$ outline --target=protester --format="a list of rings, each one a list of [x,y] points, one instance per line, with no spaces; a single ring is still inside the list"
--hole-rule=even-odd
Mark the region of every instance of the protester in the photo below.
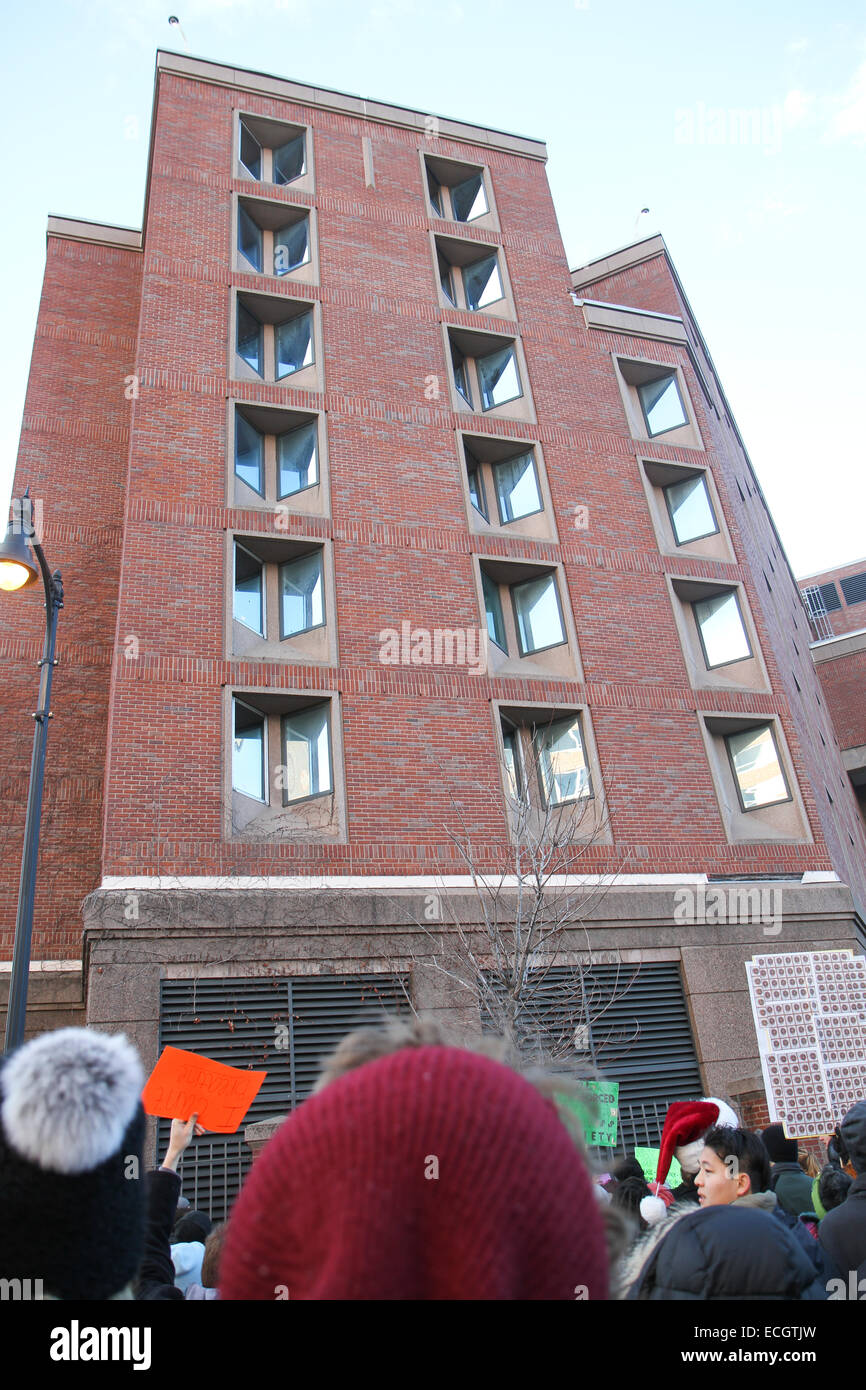
[[[132,1299],[131,1285],[144,1247],[146,1196],[140,1177],[145,1124],[140,1098],[144,1078],[138,1054],[125,1036],[105,1034],[89,1028],[66,1028],[35,1037],[0,1062],[0,1248],[3,1279],[30,1280],[40,1290],[31,1296],[65,1300]]]
[[[854,1274],[853,1297],[858,1297],[857,1288],[858,1267],[866,1260],[866,1098],[856,1103],[845,1115],[839,1128],[843,1159],[852,1166],[856,1175],[843,1202],[828,1212],[820,1222],[818,1240],[836,1266],[844,1281]]]
[[[652,1228],[621,1268],[617,1296],[623,1299],[647,1301],[668,1300],[752,1300],[761,1301],[820,1300],[828,1298],[824,1281],[785,1225],[763,1212],[736,1204],[725,1204],[697,1211],[690,1205],[679,1205],[666,1220]]]
[[[817,1239],[820,1221],[832,1210],[845,1201],[853,1180],[845,1173],[829,1162],[814,1180],[812,1186],[811,1210],[800,1215],[799,1220],[813,1237]]]
[[[168,1146],[162,1165],[147,1174],[148,1220],[144,1255],[136,1282],[135,1297],[143,1301],[180,1301],[184,1299],[184,1290],[176,1285],[176,1273],[172,1258],[170,1235],[180,1189],[180,1178],[177,1171],[179,1161],[194,1136],[205,1133],[195,1114],[187,1121],[172,1119]]]
[[[721,1102],[701,1100],[696,1102],[674,1102],[669,1106],[662,1131],[655,1182],[650,1185],[651,1197],[645,1199],[641,1206],[642,1216],[650,1225],[662,1220],[673,1201],[696,1204],[698,1200],[694,1182],[699,1167],[704,1135],[719,1119]],[[674,1156],[679,1164],[684,1179],[674,1192],[664,1187]]]
[[[326,1068],[324,1086],[289,1116],[254,1164],[231,1215],[221,1265],[220,1292],[223,1299],[407,1299],[606,1299],[609,1288],[605,1217],[613,1208],[599,1206],[586,1162],[552,1102],[507,1065],[464,1048],[425,1044],[432,1033],[418,1033],[394,1031],[359,1033],[346,1040]]]
[[[796,1139],[786,1138],[783,1124],[775,1123],[761,1131],[761,1138],[771,1161],[769,1188],[775,1192],[781,1207],[794,1218],[811,1210],[812,1182],[798,1162],[798,1148]]]

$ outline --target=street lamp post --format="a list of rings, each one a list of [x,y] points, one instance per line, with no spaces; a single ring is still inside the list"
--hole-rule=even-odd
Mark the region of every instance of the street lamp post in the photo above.
[[[34,715],[35,725],[25,826],[4,1049],[7,1054],[23,1040],[25,1025],[46,749],[53,671],[56,662],[54,654],[59,609],[63,606],[63,587],[60,571],[51,575],[41,546],[36,539],[30,515],[29,488],[20,505],[21,523],[11,522],[0,551],[0,590],[15,591],[36,583],[41,575],[45,593],[46,627],[41,661],[38,705]]]

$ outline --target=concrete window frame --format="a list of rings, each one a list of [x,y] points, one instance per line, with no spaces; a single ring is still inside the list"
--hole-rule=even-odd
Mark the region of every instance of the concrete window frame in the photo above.
[[[263,533],[232,530],[226,532],[226,589],[227,597],[224,638],[227,657],[274,662],[329,666],[338,665],[338,645],[336,629],[336,594],[332,540],[295,534]],[[317,552],[321,555],[322,596],[323,621],[301,631],[282,635],[281,577],[283,565],[305,558]],[[234,606],[236,557],[239,550],[261,566],[262,590],[263,632],[258,633],[235,616]]]
[[[318,226],[316,209],[307,205],[252,196],[235,192],[232,196],[232,226],[231,251],[233,268],[239,273],[273,280],[280,285],[293,283],[318,285]],[[284,270],[278,268],[280,250],[278,242],[279,234],[287,228],[307,223],[307,256],[303,262]],[[250,218],[261,234],[261,267],[256,267],[241,249],[240,221],[242,214]]]
[[[630,433],[637,440],[656,442],[664,446],[674,445],[703,451],[705,447],[700,432],[694,407],[687,383],[684,367],[678,362],[664,362],[646,358],[630,357],[620,353],[612,353],[612,359]],[[654,434],[650,433],[646,414],[639,388],[650,385],[663,379],[672,379],[687,420],[683,425]]]
[[[739,580],[713,580],[668,573],[666,577],[683,654],[690,682],[694,687],[769,693],[771,686],[744,586]],[[695,605],[726,594],[734,596],[748,648],[748,655],[712,666],[708,664],[704,642]]]
[[[329,516],[329,467],[326,414],[322,411],[304,410],[229,398],[226,429],[227,453],[226,505],[266,511],[272,514],[276,534],[288,534],[292,513]],[[286,436],[315,425],[315,464],[316,480],[297,490],[281,494],[279,488],[279,441]],[[259,490],[237,473],[238,420],[239,416],[261,439],[261,469],[263,492]]]
[[[476,533],[530,537],[557,542],[558,536],[542,446],[536,439],[507,439],[491,435],[475,435],[466,430],[457,430],[456,435],[458,456],[461,463],[461,478],[470,529]],[[532,454],[537,490],[541,505],[538,509],[511,520],[503,520],[497,485],[497,471],[502,464],[526,454]],[[484,512],[476,506],[470,481],[471,474],[476,474],[478,493],[485,506]]]
[[[726,836],[730,843],[800,843],[813,841],[808,818],[793,770],[793,764],[781,720],[772,714],[731,715],[725,711],[699,713],[698,717]],[[785,798],[764,806],[746,808],[732,760],[728,740],[730,736],[764,728],[770,729],[780,769],[788,794]]]
[[[461,227],[470,227],[482,230],[497,230],[499,226],[492,181],[489,168],[483,164],[445,158],[419,149],[422,171],[422,179],[428,215],[432,223],[437,226],[448,223]],[[454,195],[470,181],[478,180],[486,210],[471,218],[459,215],[463,210]]]
[[[734,563],[736,558],[724,513],[711,469],[702,463],[689,464],[642,454],[638,458],[638,466],[659,549],[662,554],[701,557]],[[672,521],[666,490],[670,486],[685,482],[697,477],[701,479],[717,529],[701,537],[682,542],[677,538]]]
[[[512,419],[534,423],[534,408],[531,397],[526,363],[521,340],[516,334],[491,333],[485,330],[467,329],[443,323],[442,329],[454,411],[459,414],[470,414],[493,419]],[[518,392],[500,403],[484,407],[479,365],[487,362],[507,349],[511,349],[513,365],[519,387]]]
[[[267,185],[310,193],[315,190],[313,141],[311,127],[306,124],[277,120],[239,109],[234,112],[234,178],[258,185]],[[289,179],[279,177],[277,152],[303,136],[304,171]],[[259,173],[255,174],[242,157],[242,147],[246,145],[250,137],[259,148]]]
[[[499,319],[517,319],[503,247],[497,243],[490,243],[444,235],[430,230],[431,247],[436,269],[440,306],[446,312],[450,310],[481,315],[489,314]],[[463,275],[473,266],[495,255],[502,296],[478,308],[471,308]],[[446,293],[443,282],[443,267],[447,274],[452,294]]]
[[[320,393],[324,390],[321,315],[321,305],[317,300],[234,289],[231,295],[229,354],[232,379]],[[280,327],[310,314],[310,336],[311,361],[277,377],[277,334]],[[261,371],[256,370],[239,352],[239,334],[240,312],[242,308],[258,323],[261,335]]]
[[[495,700],[491,702],[502,789],[512,843],[527,833],[534,838],[543,832],[545,825],[552,835],[565,835],[576,842],[612,843],[607,798],[590,711],[586,703],[565,704],[537,702],[516,703],[512,700]],[[577,724],[589,790],[588,794],[557,802],[548,801],[541,768],[543,754],[540,749],[539,734],[566,720]],[[509,740],[512,745],[519,786],[512,779]]]
[[[224,839],[277,844],[301,841],[345,843],[347,839],[346,786],[339,695],[334,692],[247,686],[224,688],[224,746],[227,750],[224,769]],[[293,715],[321,708],[326,709],[330,788],[309,794],[293,795],[294,771],[284,756],[285,721]],[[266,768],[264,802],[234,789],[232,769],[235,704],[262,721]]]
[[[576,635],[563,565],[556,562],[514,559],[480,553],[473,556],[481,626],[488,629],[487,657],[490,674],[497,676],[513,675],[522,677],[543,676],[583,681],[583,677]],[[563,640],[541,648],[523,651],[520,637],[518,615],[514,599],[514,588],[547,575],[552,577]],[[505,646],[493,638],[489,630],[485,577],[497,596]]]

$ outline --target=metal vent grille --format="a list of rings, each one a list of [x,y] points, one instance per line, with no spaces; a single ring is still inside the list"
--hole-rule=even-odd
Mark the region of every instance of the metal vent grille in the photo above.
[[[820,592],[823,602],[825,611],[829,612],[839,610],[842,606],[835,583],[829,582],[819,586]]]
[[[314,976],[297,978],[164,980],[161,986],[160,1049],[169,1044],[233,1066],[268,1072],[244,1123],[287,1113],[311,1094],[322,1061],[353,1028],[378,1022],[384,1013],[399,1017],[408,1013],[409,976],[371,974],[364,976]],[[251,1164],[251,1152],[243,1140],[243,1125],[237,1135],[206,1135],[192,1142],[182,1163],[183,1191],[194,1207],[208,1212],[215,1221],[225,1218]],[[159,1119],[157,1144],[160,1157],[167,1146],[170,1121]]]
[[[841,579],[841,586],[847,606],[866,601],[866,571]]]

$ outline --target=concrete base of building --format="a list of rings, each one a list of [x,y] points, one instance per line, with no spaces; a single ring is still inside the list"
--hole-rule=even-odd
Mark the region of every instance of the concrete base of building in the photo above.
[[[34,962],[31,966],[28,983],[25,1040],[47,1031],[70,1026],[83,1026],[85,1022],[85,1007],[82,966],[80,962],[49,962]],[[0,1028],[5,1032],[11,973],[11,964],[3,961],[0,965]]]

